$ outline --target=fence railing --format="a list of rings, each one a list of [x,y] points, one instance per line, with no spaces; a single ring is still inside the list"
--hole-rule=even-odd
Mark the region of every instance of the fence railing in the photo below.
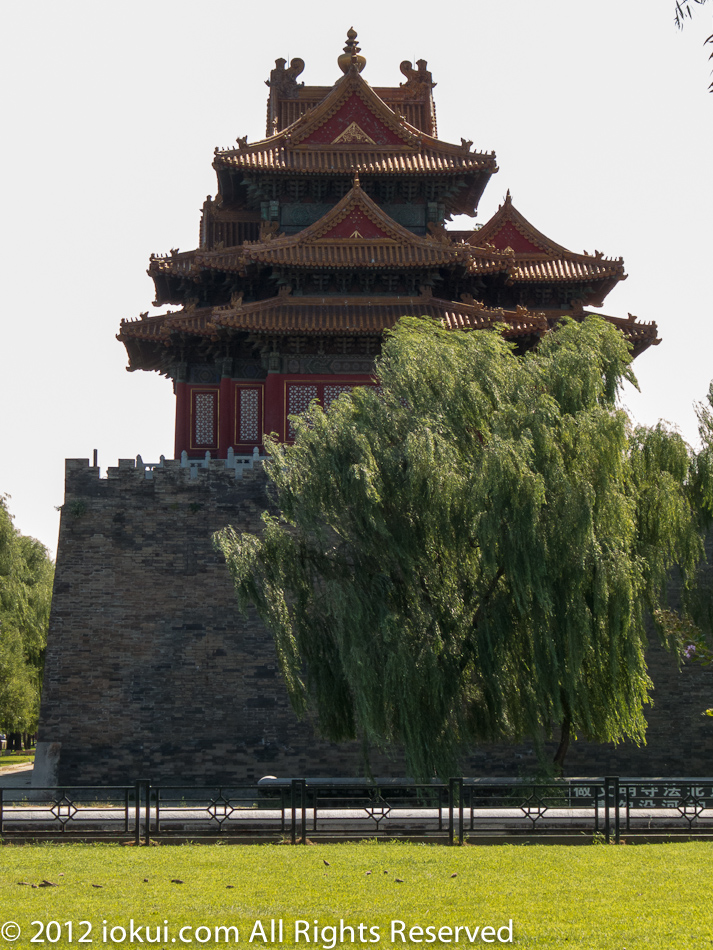
[[[578,778],[545,782],[508,779],[476,779],[459,777],[421,785],[406,780],[312,779],[263,779],[256,785],[204,786],[155,785],[145,779],[126,786],[65,786],[49,788],[0,788],[0,836],[55,840],[123,838],[141,846],[160,839],[278,840],[295,844],[321,840],[407,838],[454,844],[494,838],[586,837],[618,843],[622,837],[713,837],[713,778]]]

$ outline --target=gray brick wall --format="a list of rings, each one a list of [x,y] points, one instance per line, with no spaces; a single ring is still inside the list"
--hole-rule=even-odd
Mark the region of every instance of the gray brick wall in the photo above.
[[[122,461],[102,479],[86,460],[68,460],[39,734],[37,775],[66,784],[123,783],[144,777],[155,782],[252,782],[263,776],[344,776],[364,774],[358,744],[333,745],[320,739],[309,724],[295,719],[281,681],[271,638],[255,615],[239,615],[227,569],[211,542],[212,533],[230,523],[239,531],[258,530],[260,513],[268,504],[265,478],[259,466],[238,466],[243,478],[218,459],[193,472],[176,461],[146,472],[132,460]],[[701,710],[713,703],[713,671],[690,667],[679,674],[672,659],[660,649],[651,652],[656,704],[649,713],[649,738],[646,747],[573,745],[566,761],[568,774],[713,775],[713,720],[701,716]],[[537,764],[528,746],[478,748],[465,764],[467,775],[514,775],[533,772]],[[374,775],[403,775],[402,760],[372,756]]]

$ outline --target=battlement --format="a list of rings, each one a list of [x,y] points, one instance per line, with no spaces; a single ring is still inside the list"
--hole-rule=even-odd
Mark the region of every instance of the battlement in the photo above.
[[[119,459],[118,464],[107,468],[106,477],[101,479],[101,467],[90,465],[89,459],[65,459],[65,482],[67,492],[86,489],[88,480],[107,485],[113,482],[159,481],[174,484],[197,482],[204,482],[217,476],[240,481],[260,473],[265,459],[256,448],[251,455],[236,455],[230,448],[225,459],[212,458],[208,451],[202,459],[189,458],[184,450],[180,459],[167,459],[162,455],[158,462],[145,462],[140,455],[130,459]]]

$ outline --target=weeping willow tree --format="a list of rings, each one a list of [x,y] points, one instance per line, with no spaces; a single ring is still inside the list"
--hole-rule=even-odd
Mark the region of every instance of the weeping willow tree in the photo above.
[[[402,747],[413,776],[455,775],[459,753],[482,741],[559,736],[557,763],[562,763],[570,735],[601,741],[644,740],[643,708],[651,686],[645,663],[644,614],[660,605],[668,569],[677,562],[687,578],[702,553],[688,483],[691,458],[680,436],[663,428],[635,429],[615,401],[623,379],[634,382],[627,345],[620,333],[598,318],[565,323],[523,357],[496,333],[449,333],[426,319],[408,318],[386,337],[377,369],[381,388],[362,388],[336,401],[327,413],[314,403],[305,417],[297,420],[294,446],[271,442],[267,473],[276,490],[278,515],[264,514],[261,537],[225,530],[215,537],[233,576],[240,608],[253,605],[273,633],[284,678],[296,712],[316,711],[322,734],[333,740],[361,738],[368,747]]]
[[[701,5],[705,4],[708,0],[675,0],[675,24],[679,29],[683,29],[687,18],[692,18],[693,14],[693,4]],[[713,34],[707,37],[704,41],[704,45],[709,44],[713,44]],[[713,92],[713,81],[708,86],[709,92]],[[709,56],[709,60],[713,59],[713,52]]]
[[[35,731],[37,724],[54,569],[47,551],[41,543],[32,538],[22,535],[15,529],[4,499],[0,495],[0,731],[14,735],[18,746],[20,734]]]

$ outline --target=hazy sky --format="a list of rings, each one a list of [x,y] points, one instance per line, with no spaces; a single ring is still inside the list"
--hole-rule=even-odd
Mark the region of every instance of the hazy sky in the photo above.
[[[363,75],[372,85],[398,85],[401,60],[425,58],[433,74],[440,138],[472,138],[475,150],[496,150],[500,170],[486,189],[477,220],[487,221],[510,188],[516,207],[546,235],[572,249],[623,256],[629,276],[607,298],[603,312],[657,322],[663,342],[635,361],[642,393],[627,393],[624,401],[638,422],[651,423],[663,416],[695,442],[694,401],[704,398],[713,375],[711,305],[713,193],[713,101],[703,40],[713,29],[713,4],[701,8],[682,34],[673,25],[674,0],[464,0],[419,5],[363,0],[352,9],[320,0],[250,4],[220,0],[126,0],[122,3],[35,0],[1,5],[3,110],[2,195],[4,302],[1,315],[0,492],[8,492],[17,527],[55,550],[65,457],[90,457],[95,447],[103,470],[121,457],[172,455],[174,402],[170,381],[149,373],[125,373],[126,353],[115,337],[121,320],[152,309],[153,285],[146,273],[150,253],[197,246],[200,204],[217,189],[211,164],[214,146],[229,147],[238,136],[265,137],[266,80],[276,57],[303,57],[306,84],[330,85],[341,76],[336,61],[352,24],[368,62]]]

